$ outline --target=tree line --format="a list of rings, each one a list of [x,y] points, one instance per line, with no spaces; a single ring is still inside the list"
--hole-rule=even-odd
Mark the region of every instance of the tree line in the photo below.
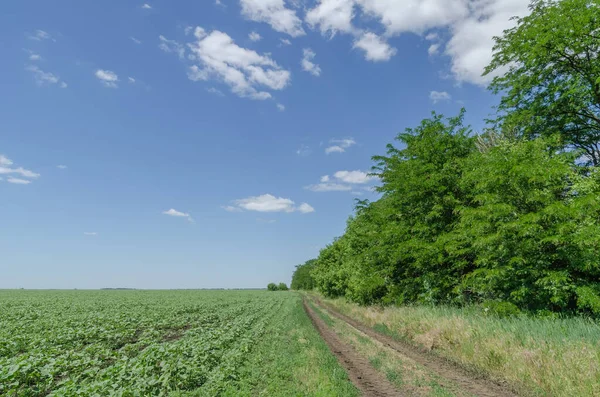
[[[418,125],[399,134],[395,144],[389,144],[385,155],[374,156],[373,174],[379,178],[377,190],[381,195],[377,201],[357,200],[355,212],[347,222],[345,233],[321,250],[318,257],[296,267],[291,284],[292,289],[317,289],[329,297],[343,296],[358,303],[491,304],[542,314],[561,313],[584,313],[600,316],[600,43],[600,5],[592,0],[534,0],[530,5],[531,15],[516,20],[516,26],[495,39],[494,56],[484,73],[494,77],[489,88],[501,96],[495,118],[488,121],[488,129],[477,134],[463,122],[465,110],[449,118],[434,113]]]

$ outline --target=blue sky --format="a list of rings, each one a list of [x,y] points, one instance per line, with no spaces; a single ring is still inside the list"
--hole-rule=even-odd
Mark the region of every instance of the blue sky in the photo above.
[[[0,288],[89,288],[112,287],[163,288],[263,287],[269,282],[289,281],[295,265],[318,255],[320,249],[342,232],[356,198],[377,199],[369,189],[377,183],[368,177],[372,155],[385,153],[385,146],[402,130],[416,125],[433,110],[452,116],[465,106],[468,120],[478,131],[497,100],[484,88],[488,80],[480,75],[491,54],[492,36],[510,26],[509,17],[525,13],[527,2],[522,0],[324,0],[320,1],[248,0],[66,2],[7,1],[0,16],[0,44],[3,55],[0,65],[0,253]]]

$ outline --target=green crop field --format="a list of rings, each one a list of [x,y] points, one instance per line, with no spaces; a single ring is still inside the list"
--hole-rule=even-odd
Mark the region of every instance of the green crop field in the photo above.
[[[34,396],[210,396],[269,395],[294,396],[300,395],[345,396],[358,395],[356,390],[318,335],[302,308],[300,295],[290,292],[242,291],[24,291],[0,291],[0,395],[25,397]]]

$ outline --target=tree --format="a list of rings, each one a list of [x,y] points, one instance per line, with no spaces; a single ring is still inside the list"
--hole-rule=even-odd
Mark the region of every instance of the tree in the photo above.
[[[268,290],[271,291],[277,291],[278,289],[278,288],[277,284],[273,283],[269,283],[267,287]]]
[[[291,289],[296,290],[312,290],[315,284],[314,279],[311,273],[314,268],[316,264],[316,259],[311,259],[300,265],[297,265],[292,277]]]
[[[589,164],[600,165],[600,32],[600,6],[596,0],[533,0],[530,6],[531,15],[517,19],[517,25],[496,39],[492,61],[485,71],[487,75],[496,74],[489,88],[494,92],[502,94],[497,122],[505,129],[516,129],[529,138],[559,134],[562,139],[561,145],[582,150]]]
[[[279,284],[277,288],[280,291],[286,291],[288,290],[288,286],[284,283],[283,282],[279,283]]]

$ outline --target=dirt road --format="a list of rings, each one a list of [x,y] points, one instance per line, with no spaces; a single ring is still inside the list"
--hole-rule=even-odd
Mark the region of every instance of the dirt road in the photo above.
[[[337,311],[333,307],[317,300],[310,300],[318,307],[357,330],[366,336],[379,342],[396,352],[399,357],[407,357],[440,377],[442,386],[451,385],[457,386],[465,392],[476,396],[487,397],[498,397],[503,396],[514,397],[518,396],[508,388],[477,376],[444,359],[405,343],[400,342],[386,335],[380,334],[369,327]],[[334,331],[326,325],[305,300],[303,305],[315,326],[349,374],[351,381],[362,391],[364,396],[407,396],[413,394],[409,391],[398,390],[377,371],[349,345],[342,341]]]

